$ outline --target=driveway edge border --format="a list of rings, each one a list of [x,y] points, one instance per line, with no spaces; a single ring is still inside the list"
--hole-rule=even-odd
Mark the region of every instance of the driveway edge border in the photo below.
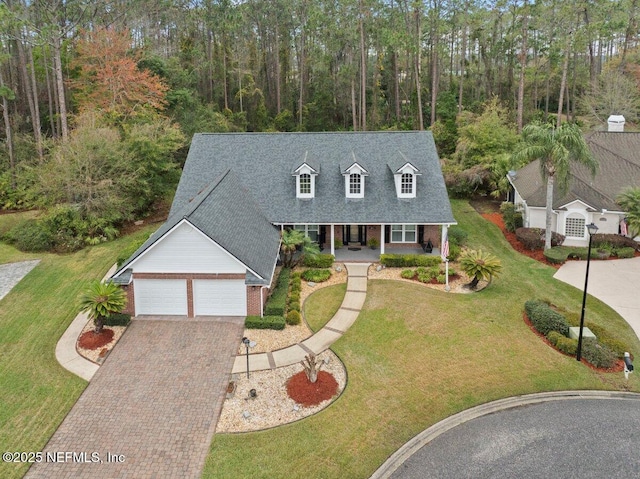
[[[410,457],[422,447],[442,434],[455,427],[471,420],[500,411],[527,405],[550,401],[573,399],[607,399],[640,400],[640,394],[630,392],[587,390],[575,390],[571,391],[560,391],[539,393],[505,398],[487,403],[462,411],[439,422],[426,429],[414,437],[402,446],[385,461],[369,479],[387,479]]]

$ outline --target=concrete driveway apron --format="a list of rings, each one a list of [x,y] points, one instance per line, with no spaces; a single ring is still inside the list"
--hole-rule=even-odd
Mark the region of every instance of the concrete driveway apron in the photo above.
[[[44,449],[44,462],[34,464],[25,477],[30,478],[196,478],[200,476],[222,406],[235,354],[243,332],[243,318],[224,318],[166,319],[135,319]]]

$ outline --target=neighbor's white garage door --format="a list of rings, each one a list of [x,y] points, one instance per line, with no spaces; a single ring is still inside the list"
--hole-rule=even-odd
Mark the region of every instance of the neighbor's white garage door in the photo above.
[[[193,289],[194,315],[200,315],[235,316],[246,316],[246,288],[244,280],[193,280]]]
[[[136,315],[187,315],[187,295],[186,280],[182,279],[134,279],[134,286],[135,308]]]

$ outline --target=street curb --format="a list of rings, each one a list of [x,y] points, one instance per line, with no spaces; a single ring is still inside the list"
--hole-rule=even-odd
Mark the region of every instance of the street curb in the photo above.
[[[640,394],[628,392],[585,390],[576,390],[572,391],[562,391],[538,393],[507,398],[480,405],[461,412],[447,418],[437,423],[418,434],[402,446],[383,463],[369,479],[387,479],[410,457],[422,447],[442,434],[453,428],[476,418],[504,410],[542,402],[575,399],[612,399],[635,400],[640,401]]]

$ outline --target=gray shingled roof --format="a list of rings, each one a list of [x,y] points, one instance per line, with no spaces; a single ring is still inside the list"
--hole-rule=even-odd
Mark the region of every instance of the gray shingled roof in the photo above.
[[[575,200],[580,200],[599,211],[603,209],[617,212],[621,208],[616,204],[615,199],[621,191],[628,187],[640,187],[640,133],[630,132],[594,132],[584,137],[599,166],[595,177],[582,165],[572,165],[569,187],[565,194],[561,194],[557,184],[554,193],[553,209],[557,209]],[[544,207],[546,203],[546,186],[540,175],[539,161],[536,160],[517,171],[513,183],[518,192],[531,207]]]
[[[184,219],[188,221],[261,277],[263,281],[250,274],[251,283],[269,283],[279,249],[280,235],[277,229],[271,224],[233,171],[226,170],[202,189],[191,199],[177,208],[172,208],[168,219],[129,259],[114,276],[125,276],[130,263]]]
[[[314,224],[351,224],[400,223],[433,224],[455,223],[443,179],[439,160],[431,132],[393,132],[268,133],[196,134],[193,139],[170,214],[180,211],[201,190],[215,178],[228,169],[235,173],[248,192],[260,206],[268,220],[275,224],[309,223]],[[370,172],[365,181],[365,199],[346,199],[341,165],[352,164],[354,154]],[[408,161],[420,170],[421,175],[417,177],[416,198],[400,199],[396,196],[393,175],[388,165],[400,167]],[[295,178],[290,173],[305,161],[320,172],[316,178],[315,199],[296,199]]]

